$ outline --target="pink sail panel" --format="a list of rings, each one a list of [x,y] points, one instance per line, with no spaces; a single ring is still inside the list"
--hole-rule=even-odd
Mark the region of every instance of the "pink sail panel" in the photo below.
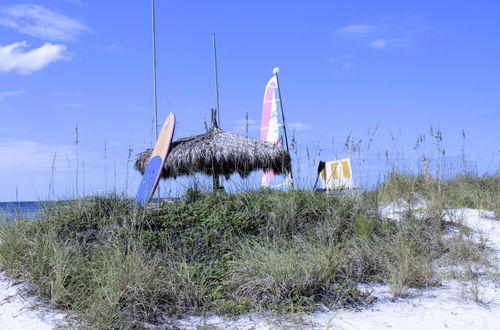
[[[275,76],[269,80],[269,81],[266,87],[265,92],[263,104],[262,120],[261,127],[261,141],[274,142],[267,139],[271,115],[273,111],[277,111],[273,109],[274,97],[274,90],[277,85]]]
[[[263,105],[261,129],[261,141],[268,142],[278,146],[283,145],[284,135],[283,118],[279,96],[278,85],[276,76],[273,76],[269,81],[266,87],[264,96]],[[269,186],[275,174],[272,170],[265,172],[263,170],[262,179],[262,186]]]

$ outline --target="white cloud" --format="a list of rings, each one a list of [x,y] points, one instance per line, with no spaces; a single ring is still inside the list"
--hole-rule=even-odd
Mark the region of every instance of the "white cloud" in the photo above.
[[[15,139],[0,139],[0,153],[2,156],[2,160],[0,163],[0,171],[4,173],[40,171],[47,171],[51,169],[54,155],[57,151],[56,167],[61,167],[66,166],[65,161],[65,157],[73,158],[72,156],[74,152],[71,145],[57,145],[47,144],[35,141]]]
[[[348,60],[341,66],[342,71],[349,71],[358,68],[358,65],[353,62],[354,61]]]
[[[56,40],[71,41],[75,40],[77,36],[84,32],[91,31],[88,27],[76,20],[59,13],[50,10],[38,5],[32,4],[23,4],[0,8],[0,25],[12,28],[26,34],[46,40]]]
[[[23,41],[4,46],[0,46],[0,72],[10,72],[12,71],[24,74],[28,74],[41,69],[49,64],[60,60],[69,59],[69,55],[66,50],[66,46],[49,43],[45,43],[42,47],[24,51],[24,49],[28,46],[27,42]]]
[[[343,38],[347,41],[349,45],[362,46],[379,50],[384,49],[405,48],[413,46],[413,40],[425,38],[432,30],[430,26],[418,19],[409,19],[401,21],[397,21],[393,19],[386,19],[376,24],[371,25],[365,24],[354,24],[341,27],[336,30],[337,37]]]
[[[364,24],[352,24],[354,25],[350,25],[342,27],[336,30],[337,34],[345,36],[363,36],[368,34],[373,30],[372,26]]]
[[[77,102],[73,103],[66,103],[60,104],[64,107],[69,108],[80,109],[85,107],[85,105],[81,103],[76,103]]]
[[[77,92],[58,90],[60,91],[55,91],[47,92],[47,94],[58,97],[78,97],[82,96],[82,93]]]
[[[301,122],[292,122],[287,124],[287,128],[292,129],[298,131],[303,131],[312,130],[312,126],[308,124]]]
[[[12,91],[0,92],[0,102],[2,102],[6,99],[10,97],[13,97],[18,96],[23,94],[25,92],[22,90],[18,90],[16,91]]]
[[[74,5],[79,6],[85,6],[85,5],[82,0],[68,0],[68,2]]]
[[[4,127],[0,126],[0,135],[12,136],[16,135],[20,135],[26,133],[26,130],[18,128],[10,127]]]
[[[386,40],[384,39],[376,39],[378,40],[371,41],[368,45],[368,47],[378,49],[384,49],[387,45],[388,44]]]

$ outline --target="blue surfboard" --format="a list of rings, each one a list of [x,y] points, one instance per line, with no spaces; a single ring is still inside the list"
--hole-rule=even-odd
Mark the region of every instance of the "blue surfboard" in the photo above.
[[[139,186],[138,193],[137,191],[136,198],[137,200],[143,203],[147,203],[149,201],[151,193],[156,184],[156,179],[158,175],[161,171],[163,162],[161,156],[154,156],[149,162],[145,170],[144,175]]]
[[[150,201],[158,185],[164,165],[169,153],[174,132],[175,124],[175,116],[171,112],[165,121],[154,148],[152,152],[151,157],[147,165],[136,195],[136,199],[142,203],[146,203]]]

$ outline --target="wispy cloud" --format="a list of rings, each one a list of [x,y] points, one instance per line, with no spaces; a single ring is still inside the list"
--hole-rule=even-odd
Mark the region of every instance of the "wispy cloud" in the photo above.
[[[23,74],[29,74],[35,71],[37,71],[54,62],[61,60],[69,59],[69,55],[67,52],[65,45],[59,45],[50,43],[46,43],[39,48],[37,48],[25,51],[28,46],[27,42],[23,41],[4,46],[0,46],[0,72],[17,72]]]
[[[0,92],[0,103],[4,101],[6,99],[12,97],[18,96],[24,94],[24,91],[22,90],[15,90],[17,91],[12,91]]]
[[[26,133],[26,131],[27,130],[18,128],[10,127],[4,127],[0,126],[0,136],[5,135],[3,136],[7,136],[20,135]]]
[[[364,36],[370,34],[374,28],[370,25],[364,24],[353,24],[351,25],[343,26],[336,30],[336,34],[343,36]]]
[[[59,97],[78,97],[82,96],[82,93],[70,91],[59,90],[57,91],[51,91],[46,93],[49,94],[49,95]]]
[[[368,47],[376,49],[384,49],[388,44],[388,42],[384,39],[378,39],[373,41],[372,41],[368,43]]]
[[[71,103],[65,103],[61,104],[63,107],[76,109],[80,109],[85,107],[85,105],[81,103],[71,102],[73,103],[69,102]]]
[[[105,52],[118,54],[119,53],[129,53],[134,50],[134,48],[129,46],[127,46],[117,42],[112,42],[114,43],[99,45],[95,46],[94,49],[96,51],[101,51]]]
[[[351,55],[347,54],[343,54],[345,55],[340,55],[333,57],[331,57],[328,61],[328,63],[333,65],[340,69],[340,71],[350,71],[359,67],[359,66]]]
[[[81,33],[91,31],[88,27],[82,23],[76,20],[38,5],[32,4],[21,4],[0,8],[0,25],[8,27],[29,35],[46,40],[74,41]]]
[[[70,3],[77,6],[85,6],[85,5],[82,0],[66,0]]]
[[[50,170],[53,159],[56,152],[60,155],[64,155],[70,158],[72,158],[73,153],[71,145],[57,145],[47,144],[36,141],[6,138],[0,138],[0,153],[2,156],[2,162],[0,162],[0,171],[4,172],[28,172],[40,170]],[[64,156],[59,158],[57,166],[64,166]]]
[[[290,130],[291,129],[298,131],[303,131],[312,130],[312,126],[306,123],[300,122],[290,122],[292,123],[288,123],[287,126]]]
[[[387,18],[375,24],[354,24],[341,27],[336,30],[336,36],[342,40],[346,44],[381,50],[383,49],[406,48],[412,46],[414,41],[426,37],[432,29],[423,19],[414,18],[402,19]]]
[[[354,69],[358,68],[358,65],[354,62],[351,60],[347,60],[341,67],[342,71],[350,71]]]

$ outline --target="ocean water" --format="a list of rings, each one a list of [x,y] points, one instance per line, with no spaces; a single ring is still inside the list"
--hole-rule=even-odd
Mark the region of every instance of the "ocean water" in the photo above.
[[[14,221],[21,218],[33,219],[37,219],[41,216],[41,212],[44,202],[32,201],[23,201],[21,202],[0,202],[0,220],[6,219],[10,221]]]

